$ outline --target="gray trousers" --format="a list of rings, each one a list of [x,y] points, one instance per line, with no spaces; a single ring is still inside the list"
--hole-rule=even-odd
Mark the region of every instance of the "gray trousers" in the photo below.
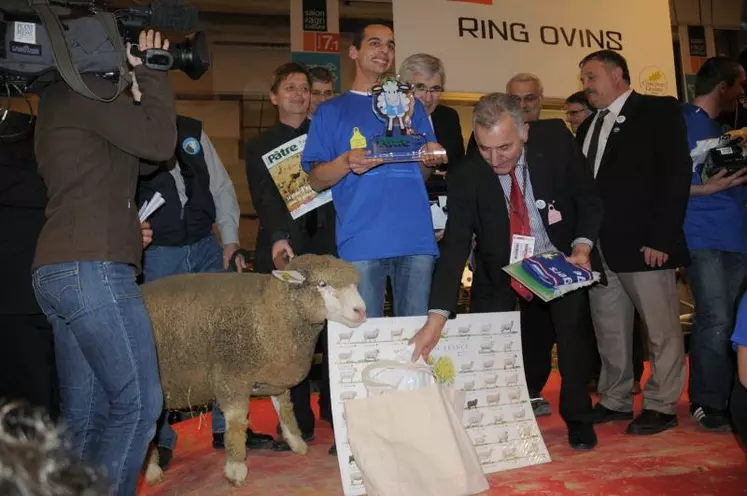
[[[632,358],[634,309],[637,309],[648,331],[648,340],[651,375],[644,388],[644,408],[666,414],[676,414],[676,406],[685,385],[684,339],[679,318],[679,299],[676,291],[675,270],[622,273],[611,272],[605,261],[604,268],[609,283],[606,287],[598,285],[590,290],[590,304],[597,342],[602,364],[598,386],[599,402],[608,409],[629,413],[633,408],[632,388],[634,379],[633,362]]]

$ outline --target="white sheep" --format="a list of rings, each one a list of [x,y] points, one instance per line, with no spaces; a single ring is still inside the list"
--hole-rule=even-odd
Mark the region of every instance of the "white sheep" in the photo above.
[[[208,273],[175,275],[143,285],[142,292],[153,326],[166,408],[176,409],[204,404],[216,398],[226,417],[226,459],[224,474],[232,484],[241,485],[247,477],[245,434],[248,422],[249,396],[271,396],[279,416],[283,438],[295,453],[304,454],[308,451],[294,416],[289,390],[307,376],[312,363],[316,342],[326,319],[355,328],[365,321],[365,305],[357,289],[360,275],[352,265],[330,256],[305,255],[294,258],[279,277],[270,274]],[[145,477],[149,485],[158,482],[164,477],[158,465],[157,452],[153,449]]]

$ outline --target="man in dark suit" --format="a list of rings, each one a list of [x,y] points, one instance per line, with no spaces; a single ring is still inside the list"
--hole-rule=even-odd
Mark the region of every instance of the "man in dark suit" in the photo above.
[[[413,357],[427,356],[438,341],[447,319],[455,314],[462,272],[470,250],[473,233],[477,236],[475,258],[477,266],[472,291],[471,309],[475,312],[505,312],[514,310],[518,292],[527,300],[527,289],[516,285],[501,268],[509,264],[515,234],[530,236],[536,253],[560,250],[573,262],[591,269],[592,250],[602,221],[601,202],[594,191],[593,180],[570,133],[560,120],[536,121],[526,125],[521,109],[512,97],[495,92],[480,99],[475,108],[473,126],[477,153],[471,153],[449,173],[449,216],[432,284],[428,320],[412,341],[415,345]],[[582,320],[588,309],[587,290],[577,290],[546,305],[534,298],[528,305],[522,305],[522,315],[532,306],[547,306],[552,316],[558,348],[560,372],[562,377],[560,412],[568,427],[570,445],[576,449],[592,449],[598,442],[593,428],[591,402],[587,388],[591,353]],[[532,333],[532,328],[524,328],[522,333]]]
[[[584,89],[591,104],[598,111],[580,126],[577,137],[596,180],[596,186],[604,205],[605,212],[598,247],[604,261],[607,285],[593,288],[590,293],[591,309],[602,365],[598,387],[599,401],[595,408],[595,422],[633,419],[633,401],[631,392],[633,384],[632,345],[634,309],[638,310],[648,331],[650,359],[652,374],[644,389],[644,411],[626,428],[629,434],[654,434],[677,426],[676,405],[685,384],[683,336],[679,321],[679,307],[675,279],[675,267],[689,263],[683,232],[683,222],[688,199],[692,169],[685,124],[680,105],[675,98],[642,95],[630,90],[630,77],[626,61],[618,52],[601,50],[585,57],[580,64]]]
[[[270,91],[271,102],[278,107],[279,123],[245,144],[246,171],[252,200],[260,222],[256,245],[254,271],[267,274],[276,269],[282,269],[287,261],[294,256],[307,253],[336,255],[335,232],[335,211],[331,202],[316,208],[294,220],[279,190],[262,159],[263,155],[291,140],[307,134],[309,127],[308,113],[310,98],[311,76],[305,67],[295,63],[286,63],[276,69]],[[315,419],[310,403],[311,395],[309,377],[291,389],[291,397],[294,407],[294,412],[305,441],[314,439]],[[321,347],[324,354],[320,391],[320,414],[323,419],[331,420],[331,405],[329,393],[329,372],[326,357],[326,326],[320,337]],[[279,451],[291,450],[286,442],[275,443],[275,449]]]
[[[452,108],[439,103],[446,81],[445,69],[441,60],[434,56],[423,53],[417,53],[404,60],[399,71],[400,77],[413,85],[415,96],[423,103],[432,125],[438,142],[446,151],[450,164],[455,164],[466,154],[459,116],[456,110]],[[441,195],[446,195],[447,190],[445,178],[448,164],[442,164],[437,167],[425,184],[431,201]]]

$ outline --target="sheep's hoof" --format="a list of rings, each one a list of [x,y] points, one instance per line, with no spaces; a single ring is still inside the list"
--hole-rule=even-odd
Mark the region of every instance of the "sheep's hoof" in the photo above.
[[[145,475],[146,483],[151,486],[161,483],[164,479],[164,475],[162,469],[156,464],[148,464]]]
[[[288,444],[293,452],[297,454],[304,455],[308,454],[308,446],[302,438],[298,436],[292,435],[285,436],[285,440]]]
[[[239,462],[227,461],[224,470],[224,474],[231,484],[238,486],[242,485],[245,481],[247,476],[248,470],[245,462]]]

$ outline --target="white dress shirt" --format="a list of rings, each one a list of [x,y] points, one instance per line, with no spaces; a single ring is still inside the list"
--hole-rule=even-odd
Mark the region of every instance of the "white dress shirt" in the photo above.
[[[632,92],[631,88],[621,95],[611,104],[606,108],[609,112],[605,117],[602,126],[599,138],[597,153],[594,166],[594,177],[596,178],[601,162],[608,138],[625,103]],[[588,151],[591,138],[599,116],[599,111],[606,109],[598,109],[595,115],[584,140],[583,149],[584,156],[588,156]]]

